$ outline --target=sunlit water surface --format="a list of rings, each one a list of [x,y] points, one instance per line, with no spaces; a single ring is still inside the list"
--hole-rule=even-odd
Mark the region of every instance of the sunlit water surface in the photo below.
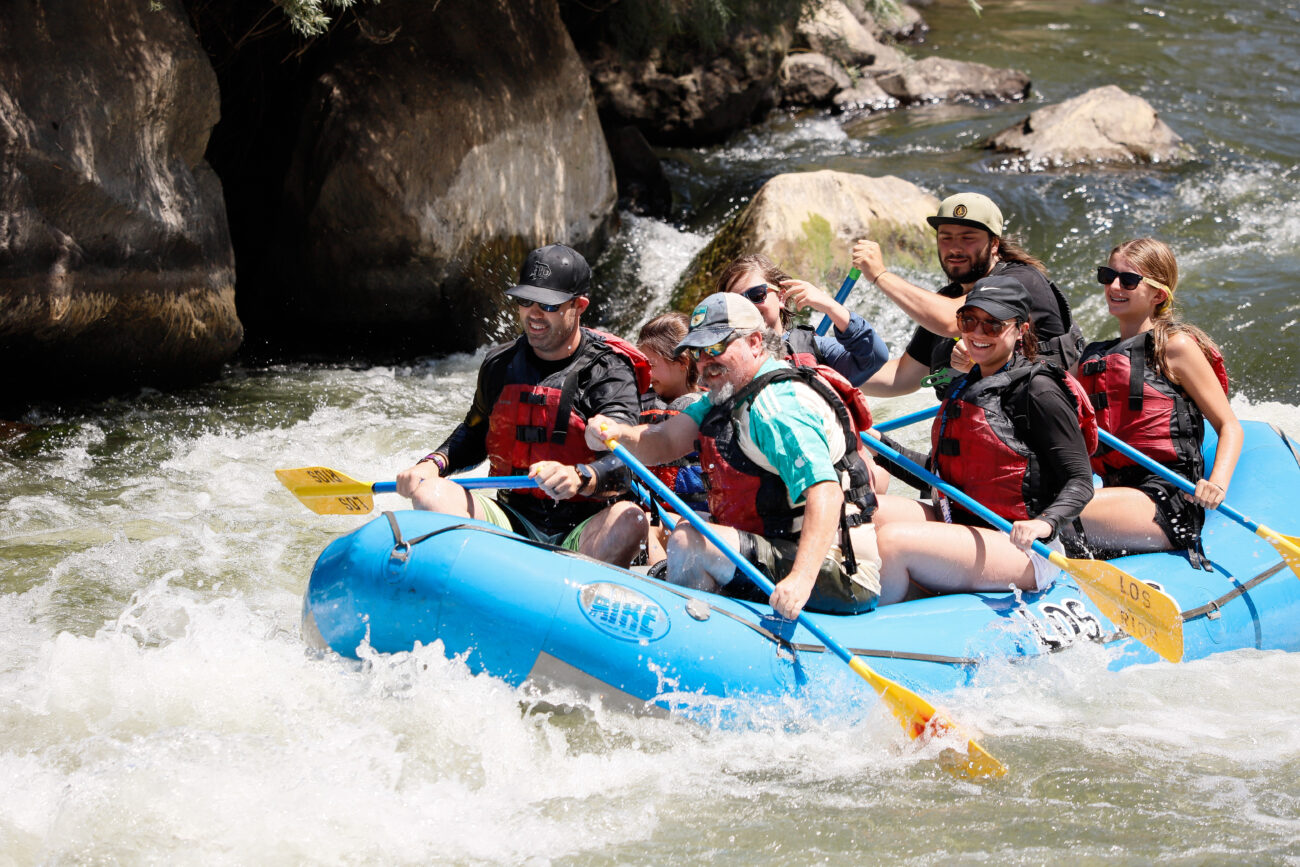
[[[1029,666],[989,666],[976,686],[940,699],[1013,773],[985,787],[955,781],[937,767],[933,748],[908,745],[887,713],[862,695],[846,696],[842,714],[811,716],[797,702],[756,712],[743,732],[625,715],[564,695],[523,695],[444,658],[437,646],[353,663],[309,652],[298,635],[302,590],[316,554],[360,519],[311,515],[274,481],[273,469],[321,463],[366,480],[386,479],[441,440],[468,406],[479,357],[456,357],[398,367],[236,366],[212,386],[74,410],[36,410],[26,420],[34,429],[0,449],[0,791],[0,863],[642,863],[646,862],[795,863],[1294,863],[1300,860],[1300,656],[1252,651],[1110,673],[1105,650],[1085,647]],[[628,329],[655,309],[715,226],[774,172],[826,166],[906,177],[938,194],[965,184],[992,192],[1068,291],[1092,335],[1108,326],[1087,273],[1116,239],[1152,231],[1174,243],[1186,271],[1183,308],[1226,346],[1238,413],[1300,432],[1299,223],[1294,192],[1300,124],[1295,2],[1226,9],[1217,4],[995,3],[977,20],[955,0],[928,8],[934,31],[926,52],[1028,69],[1042,104],[1112,80],[1148,98],[1199,153],[1191,166],[1124,171],[1010,172],[965,144],[1021,118],[1029,106],[932,108],[865,118],[781,115],[715,149],[667,153],[684,206],[676,224],[630,217],[598,270],[608,285],[606,319]],[[898,353],[909,328],[897,312],[860,287],[854,306],[875,320]],[[882,417],[925,406],[917,397],[877,404]]]

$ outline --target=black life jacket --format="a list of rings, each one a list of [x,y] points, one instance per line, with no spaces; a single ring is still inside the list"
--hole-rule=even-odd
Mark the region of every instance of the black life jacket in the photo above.
[[[1154,460],[1194,481],[1203,477],[1204,415],[1183,389],[1158,373],[1153,363],[1154,337],[1149,331],[1132,338],[1093,343],[1086,348],[1079,369],[1079,377],[1097,414],[1098,425]],[[1093,469],[1110,485],[1125,484],[1135,463],[1120,453],[1103,445],[1092,458]],[[1222,357],[1216,352],[1210,362],[1226,395],[1228,391],[1228,379]]]
[[[816,367],[824,363],[824,357],[817,345],[815,329],[805,325],[799,325],[786,331],[784,335],[784,343],[786,350],[786,360],[792,365],[798,367]]]
[[[861,514],[848,521],[842,514],[842,523],[855,525],[875,511],[876,499],[872,491],[869,466],[860,451],[862,445],[854,418],[839,393],[826,379],[827,372],[841,379],[865,409],[860,393],[833,371],[807,367],[783,367],[757,377],[724,404],[713,408],[700,427],[699,454],[709,482],[709,508],[715,522],[768,537],[797,538],[802,525],[803,507],[792,505],[786,485],[776,473],[768,471],[746,456],[740,446],[740,424],[748,420],[748,409],[761,390],[770,384],[792,380],[803,381],[833,409],[845,440],[845,454],[835,465],[845,492],[845,501],[858,506]],[[841,549],[848,550],[847,539],[842,539]],[[868,410],[866,421],[871,424]]]
[[[971,383],[964,376],[952,386],[934,421],[931,434],[932,457],[937,475],[1010,522],[1035,517],[1054,501],[1060,490],[1049,490],[1037,455],[1026,445],[1024,432],[1027,428],[1027,389],[1033,376],[1049,376],[1072,398],[1088,452],[1095,450],[1098,438],[1096,419],[1084,390],[1074,379],[1054,365],[1017,358],[1011,365]]]

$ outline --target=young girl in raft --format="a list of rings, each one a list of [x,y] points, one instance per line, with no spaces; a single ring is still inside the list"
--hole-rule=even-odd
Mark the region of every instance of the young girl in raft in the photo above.
[[[1010,584],[1024,590],[1044,590],[1054,582],[1061,569],[1030,549],[1036,539],[1061,552],[1057,530],[1075,520],[1093,493],[1089,454],[1096,438],[1085,438],[1084,427],[1094,433],[1083,392],[1059,367],[1034,361],[1036,346],[1028,294],[1015,278],[999,275],[977,281],[956,316],[972,369],[949,384],[932,429],[932,466],[937,475],[1013,524],[1009,535],[988,527],[981,519],[937,492],[933,504],[894,496],[882,496],[874,520],[882,565],[880,605],[903,601],[911,592],[934,593],[1005,590]]]
[[[674,312],[657,316],[642,327],[636,341],[638,348],[650,361],[652,391],[643,397],[641,424],[654,424],[682,411],[702,395],[696,388],[697,371],[686,354],[674,355],[674,350],[690,329],[687,314]],[[707,519],[707,491],[704,486],[698,453],[693,453],[672,464],[650,468],[661,480],[690,506]],[[648,564],[652,566],[666,558],[664,544],[669,530],[652,510],[647,545]]]
[[[1087,542],[1111,553],[1185,549],[1199,562],[1204,509],[1222,504],[1243,444],[1244,432],[1227,399],[1227,375],[1217,345],[1198,328],[1181,322],[1171,308],[1179,277],[1175,257],[1167,245],[1149,237],[1123,242],[1111,251],[1107,265],[1097,268],[1108,310],[1119,323],[1119,338],[1087,345],[1078,365],[1079,376],[1096,409],[1098,426],[1196,484],[1194,496],[1182,495],[1176,486],[1101,445],[1092,464],[1105,483],[1081,515]],[[1203,420],[1208,420],[1219,435],[1211,476],[1204,478]]]

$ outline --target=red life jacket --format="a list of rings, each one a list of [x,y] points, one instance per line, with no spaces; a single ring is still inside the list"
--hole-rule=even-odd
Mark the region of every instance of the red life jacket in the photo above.
[[[863,518],[870,515],[877,503],[871,489],[869,468],[861,453],[862,446],[854,416],[841,398],[839,387],[827,382],[833,376],[853,395],[859,413],[864,413],[869,427],[870,413],[860,393],[838,374],[828,368],[783,367],[757,377],[725,404],[713,408],[700,427],[699,453],[708,479],[710,511],[716,523],[768,537],[796,538],[802,526],[803,507],[791,505],[788,489],[778,474],[768,471],[750,459],[740,447],[739,425],[752,401],[763,388],[772,383],[793,380],[803,381],[832,407],[845,439],[845,454],[834,466],[841,476],[846,502],[858,505]]]
[[[624,356],[635,370],[638,390],[645,393],[649,386],[649,362],[634,346],[618,337],[583,327],[584,342],[567,367],[536,382],[520,337],[508,367],[504,386],[491,409],[486,443],[491,475],[524,475],[538,461],[551,460],[568,465],[588,463],[597,456],[585,443],[586,419],[572,408],[580,373],[608,352]],[[512,496],[523,495],[546,498],[540,487],[513,492]],[[591,499],[576,497],[572,500]]]
[[[1149,331],[1126,340],[1119,339],[1089,344],[1080,362],[1080,379],[1096,412],[1101,427],[1151,458],[1193,480],[1202,478],[1204,467],[1202,445],[1204,438],[1204,415],[1181,387],[1176,386],[1156,371],[1153,362],[1154,337]],[[1104,445],[1092,458],[1093,469],[1109,484],[1119,484],[1135,463]],[[1224,391],[1228,394],[1228,379],[1222,357],[1216,351],[1210,363]]]
[[[1027,390],[1033,375],[1048,375],[1071,397],[1088,452],[1095,450],[1098,440],[1096,418],[1085,392],[1073,378],[1054,365],[1022,360],[970,384],[964,377],[951,388],[932,426],[932,453],[936,474],[1010,522],[1035,517],[1054,501],[1059,490],[1048,490],[1039,459],[1025,442],[1023,432],[1027,426]]]

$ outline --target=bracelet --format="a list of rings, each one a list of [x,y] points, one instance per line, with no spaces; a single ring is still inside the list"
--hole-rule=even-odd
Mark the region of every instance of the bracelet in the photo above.
[[[872,286],[878,286],[878,281],[884,276],[889,273],[888,270],[883,270],[877,277],[871,280]]]
[[[438,468],[440,476],[445,473],[447,468],[447,460],[439,453],[434,452],[427,455],[416,464],[430,461],[433,461]]]

